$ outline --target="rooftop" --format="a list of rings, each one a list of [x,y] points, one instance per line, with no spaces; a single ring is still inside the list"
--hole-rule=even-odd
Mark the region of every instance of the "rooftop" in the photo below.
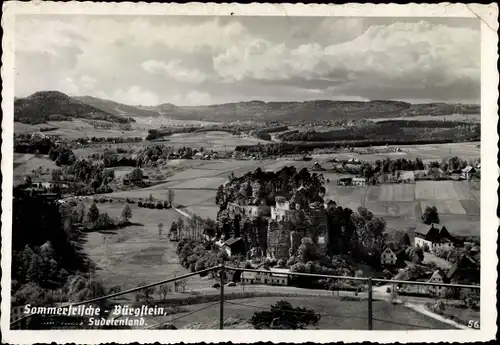
[[[233,238],[235,237],[231,238],[224,242],[225,245],[230,246],[242,240],[242,238],[241,237]]]

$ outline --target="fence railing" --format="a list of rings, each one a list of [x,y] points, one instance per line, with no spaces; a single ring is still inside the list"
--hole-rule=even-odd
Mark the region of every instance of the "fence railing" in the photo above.
[[[387,309],[387,301],[391,305],[406,304],[422,314],[427,314],[437,319],[446,319],[446,315],[437,316],[422,306],[433,303],[443,298],[451,305],[455,302],[460,301],[460,297],[445,297],[439,295],[445,289],[455,289],[452,291],[462,291],[466,294],[479,294],[480,286],[476,285],[449,284],[434,282],[392,280],[366,277],[355,277],[242,268],[221,265],[213,267],[134,288],[78,302],[70,302],[59,304],[60,308],[108,304],[105,309],[114,308],[122,304],[115,298],[170,284],[198,275],[204,276],[211,273],[215,280],[215,284],[206,288],[191,291],[186,294],[173,295],[156,303],[167,307],[201,305],[201,307],[193,310],[175,311],[169,314],[170,318],[141,328],[159,328],[207,309],[213,314],[218,312],[208,309],[219,305],[218,329],[223,329],[227,320],[225,306],[229,306],[231,311],[240,305],[253,310],[271,309],[257,303],[259,298],[269,298],[273,296],[284,296],[284,300],[299,300],[297,296],[303,296],[300,300],[306,303],[313,298],[318,298],[320,302],[314,306],[322,308],[321,301],[332,301],[328,297],[339,297],[345,301],[350,301],[358,308],[349,315],[347,310],[341,309],[340,314],[333,314],[329,311],[324,311],[318,314],[326,318],[355,319],[358,326],[369,330],[384,328],[386,324],[401,328],[406,326],[410,329],[436,327],[429,323],[402,322],[391,314],[404,313],[402,309]],[[15,320],[11,311],[11,329],[33,329],[29,321],[36,318],[36,325],[42,323],[50,328],[58,328],[62,323],[63,317],[56,316],[48,317],[49,321],[40,321],[44,315],[27,314],[20,317],[17,310]],[[312,280],[324,279],[341,282],[353,281],[351,288],[341,286],[324,289],[303,288],[289,285],[300,277]],[[444,322],[459,328],[472,327],[466,323],[471,321],[474,329],[480,320],[472,319],[462,322],[458,319]],[[141,302],[135,301],[142,306],[156,305],[151,299]],[[416,292],[404,288],[404,286],[417,286]],[[376,313],[384,313],[385,319],[377,316]],[[116,326],[118,317],[110,324]],[[424,287],[424,291],[420,292],[417,287]],[[252,303],[246,300],[250,298],[256,300]],[[228,274],[233,274],[233,279],[228,278]],[[288,309],[286,313],[295,313]],[[107,315],[98,315],[104,319]],[[305,299],[305,295],[312,298]]]

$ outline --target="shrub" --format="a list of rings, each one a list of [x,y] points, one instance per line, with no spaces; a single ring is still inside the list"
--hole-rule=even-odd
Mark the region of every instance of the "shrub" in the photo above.
[[[302,329],[311,324],[316,325],[320,319],[320,314],[316,313],[311,309],[301,308],[300,307],[294,308],[288,301],[282,300],[271,306],[271,311],[263,311],[254,313],[251,319],[251,323],[258,329],[264,328],[279,329]]]
[[[434,312],[440,315],[442,315],[444,313],[445,309],[445,304],[443,300],[438,300],[434,305],[432,309],[433,309]]]

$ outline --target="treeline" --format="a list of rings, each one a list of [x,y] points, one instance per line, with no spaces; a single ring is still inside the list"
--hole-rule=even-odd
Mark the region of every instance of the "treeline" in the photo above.
[[[307,153],[315,149],[334,148],[339,149],[345,147],[364,147],[390,145],[412,145],[435,144],[443,144],[457,142],[453,139],[443,138],[421,139],[412,140],[392,138],[387,139],[373,140],[352,140],[330,141],[302,142],[291,142],[275,143],[251,145],[240,145],[235,147],[235,151],[247,154],[259,154],[263,157],[272,156],[278,156],[284,154],[302,154]],[[480,136],[469,139],[471,141],[480,140]]]
[[[346,173],[358,174],[370,180],[371,178],[380,176],[382,174],[394,174],[398,171],[409,171],[422,170],[426,167],[423,162],[419,157],[414,160],[404,158],[400,158],[393,160],[388,157],[382,160],[377,160],[373,163],[369,162],[363,162],[358,165],[341,163],[334,168],[337,172]]]
[[[271,140],[271,133],[281,132],[286,131],[288,130],[288,126],[278,126],[267,128],[260,129],[256,130],[250,132],[250,135],[263,140]]]
[[[146,140],[152,140],[179,133],[196,133],[216,131],[228,132],[234,135],[238,135],[245,132],[250,132],[250,131],[266,129],[270,126],[274,126],[279,127],[278,123],[273,121],[266,123],[242,122],[223,124],[196,125],[186,126],[176,126],[162,127],[159,129],[153,129],[149,130]]]
[[[83,144],[94,143],[135,143],[143,141],[143,137],[126,137],[120,136],[122,137],[96,137],[84,138],[77,140]]]
[[[278,135],[279,139],[284,141],[303,142],[317,141],[322,142],[333,142],[341,140],[352,146],[362,146],[391,144],[405,144],[428,143],[448,141],[450,142],[480,140],[480,124],[474,124],[455,122],[425,121],[395,120],[391,120],[358,126],[355,126],[323,132],[319,132],[314,130],[298,132],[288,132]]]
[[[157,139],[175,134],[182,133],[198,133],[216,131],[228,132],[234,135],[237,135],[241,133],[240,130],[231,128],[222,127],[216,127],[210,126],[212,127],[175,127],[167,129],[159,129],[161,130],[152,129],[148,131],[148,135],[146,136],[146,140],[152,140]]]

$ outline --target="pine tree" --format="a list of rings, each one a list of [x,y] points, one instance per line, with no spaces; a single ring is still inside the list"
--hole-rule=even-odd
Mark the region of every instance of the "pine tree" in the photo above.
[[[94,203],[92,203],[91,206],[90,206],[87,214],[88,220],[91,225],[95,225],[97,222],[99,218],[99,211],[97,205]]]

